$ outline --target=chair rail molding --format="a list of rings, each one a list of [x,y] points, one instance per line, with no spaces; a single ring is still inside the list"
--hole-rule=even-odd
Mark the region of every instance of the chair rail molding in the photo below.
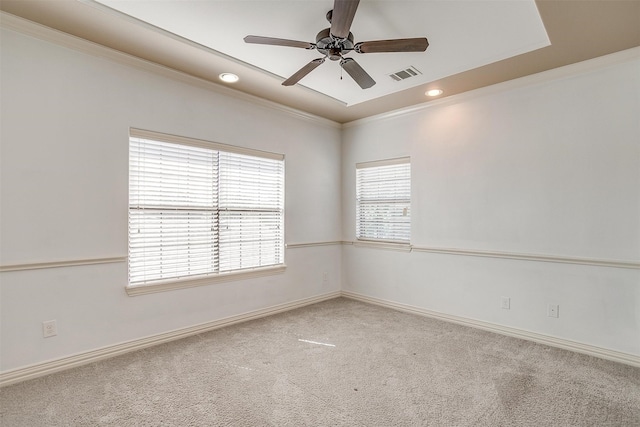
[[[491,251],[470,249],[450,248],[434,247],[419,245],[405,245],[405,252],[429,253],[449,255],[496,258],[539,262],[544,262],[574,264],[604,267],[630,269],[640,269],[640,261],[587,258],[555,255],[539,254],[531,254],[515,252],[495,251]],[[364,247],[378,249],[388,249],[393,248],[380,244],[374,243],[368,244],[364,242],[352,241],[344,241],[343,245],[351,245],[357,247]]]
[[[89,259],[69,260],[32,263],[21,263],[17,264],[0,266],[0,272],[4,272],[21,271],[43,269],[67,267],[102,264],[127,262],[127,256],[121,256],[118,257],[95,258]]]

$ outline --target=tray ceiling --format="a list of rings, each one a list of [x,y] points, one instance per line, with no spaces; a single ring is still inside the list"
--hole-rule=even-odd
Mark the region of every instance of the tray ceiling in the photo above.
[[[311,89],[300,84],[284,88],[281,81],[319,54],[313,52],[276,46],[244,45],[242,38],[249,34],[312,41],[319,30],[329,26],[323,15],[332,7],[332,0],[277,1],[221,0],[180,1],[176,0],[149,1],[123,0],[115,3],[123,7],[135,6],[154,11],[155,17],[167,21],[156,26],[92,0],[1,0],[0,5],[0,21],[9,28],[17,26],[33,34],[50,34],[18,22],[25,19],[217,85],[225,85],[218,78],[219,73],[232,72],[240,76],[240,80],[227,88],[293,108],[303,115],[307,113],[341,123],[429,103],[435,100],[639,46],[640,42],[640,1],[616,0],[597,1],[583,0],[516,0],[384,1],[362,0],[352,27],[357,41],[426,36],[432,44],[425,53],[418,55],[427,65],[412,60],[415,54],[352,54],[379,82],[372,89],[361,90],[346,73],[340,81],[338,63],[328,61],[300,82],[311,86],[312,79],[321,79],[325,72],[330,83],[319,89]],[[409,79],[394,85],[386,73],[396,72],[409,65],[421,69],[421,80]],[[178,19],[176,14],[167,12],[169,6],[181,7],[192,3],[203,11],[195,20]],[[427,98],[424,91],[435,87],[445,90],[444,94],[435,98]],[[369,65],[366,58],[379,56],[380,64]],[[432,7],[431,12],[420,14],[413,9]],[[238,59],[241,49],[248,49],[247,58]],[[248,61],[262,59],[266,64],[250,65]],[[222,36],[214,36],[217,27],[225,28]],[[382,96],[383,85],[394,91]],[[240,12],[241,18],[224,18]],[[183,36],[177,35],[177,31],[191,31]],[[180,27],[162,29],[160,25]],[[239,49],[231,48],[229,43],[235,43]],[[391,7],[391,13],[379,11]],[[375,96],[367,101],[361,100],[368,96]]]
[[[386,1],[362,0],[359,6],[351,29],[356,41],[419,37],[427,37],[431,44],[425,53],[388,53],[350,54],[377,82],[372,88],[363,90],[342,70],[338,62],[327,61],[298,83],[349,106],[374,99],[547,46],[549,40],[535,3],[529,0],[511,1]],[[287,47],[247,44],[242,40],[247,34],[314,42],[319,31],[330,26],[324,15],[333,7],[333,0],[293,1],[209,1],[193,0],[171,1],[144,1],[96,0],[114,11],[122,13],[160,29],[209,48],[278,77],[284,80],[313,59],[323,57],[318,51]],[[397,82],[389,75],[412,67],[418,75]]]

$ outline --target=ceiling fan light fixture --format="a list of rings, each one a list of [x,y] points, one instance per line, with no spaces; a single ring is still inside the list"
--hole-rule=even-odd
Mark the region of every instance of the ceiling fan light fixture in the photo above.
[[[443,90],[439,89],[432,89],[425,92],[425,94],[430,97],[435,97],[440,95],[443,94]]]
[[[219,75],[219,78],[223,81],[227,83],[234,83],[238,81],[239,79],[240,78],[236,75],[232,73],[223,73]]]
[[[340,61],[341,66],[355,81],[363,89],[368,89],[377,83],[353,58],[344,58],[344,55],[348,54],[355,50],[358,54],[373,53],[398,52],[425,52],[429,44],[426,37],[401,39],[377,40],[354,43],[354,37],[350,29],[360,0],[334,0],[334,7],[325,16],[331,24],[330,28],[323,29],[316,36],[316,42],[312,43],[286,39],[249,35],[244,38],[245,43],[303,48],[317,51],[325,57],[314,59],[283,82],[283,86],[293,86],[323,62],[325,58],[335,61]]]

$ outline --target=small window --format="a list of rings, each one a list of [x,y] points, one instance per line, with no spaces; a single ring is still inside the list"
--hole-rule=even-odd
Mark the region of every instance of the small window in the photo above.
[[[284,265],[284,158],[279,155],[132,129],[130,139],[129,208],[129,285],[133,286],[214,276],[223,273],[260,267]]]
[[[360,240],[370,240],[403,243],[409,243],[411,226],[410,217],[411,174],[409,157],[375,162],[362,163],[356,164],[356,237]]]

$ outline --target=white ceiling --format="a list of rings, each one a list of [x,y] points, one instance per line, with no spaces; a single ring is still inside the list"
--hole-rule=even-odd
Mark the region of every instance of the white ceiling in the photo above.
[[[327,61],[298,83],[336,100],[345,105],[353,105],[421,85],[547,46],[550,42],[534,0],[490,1],[482,0],[452,1],[434,0],[412,1],[390,0],[383,1],[361,0],[351,29],[356,42],[383,39],[427,37],[431,46],[423,53],[390,53],[350,54],[378,83],[371,88],[363,90],[344,72],[342,81],[339,63]],[[84,0],[115,14],[125,14],[137,19],[140,25],[152,26],[209,48],[283,79],[288,77],[311,60],[322,56],[318,51],[286,47],[249,44],[242,42],[246,34],[314,42],[319,31],[330,26],[324,15],[333,7],[333,0],[258,1],[142,0],[95,0],[105,6],[98,5],[92,0]],[[416,67],[422,74],[397,83],[387,75],[410,67]]]
[[[270,51],[278,51],[277,63],[290,68],[276,74],[266,71],[117,11],[93,0],[0,0],[0,21],[17,23],[30,21],[193,77],[212,84],[225,85],[218,78],[219,73],[232,71],[242,79],[226,88],[273,102],[298,112],[342,123],[435,102],[470,91],[640,46],[640,1],[618,0],[536,0],[535,5],[528,0],[446,0],[384,1],[362,0],[352,28],[358,42],[379,38],[373,32],[386,28],[380,38],[427,36],[432,44],[425,54],[419,54],[441,73],[449,73],[456,69],[449,61],[465,60],[477,55],[480,66],[420,84],[416,79],[400,83],[401,90],[367,101],[340,101],[299,84],[289,87],[281,86],[283,79],[309,61],[309,55],[297,60],[293,55],[313,53],[285,47],[253,45],[258,55],[270,56]],[[200,0],[199,7],[215,6],[213,16],[206,16],[206,28],[194,37],[200,37],[228,23],[231,31],[246,21],[257,22],[266,27],[260,34],[257,25],[239,32],[232,41],[246,47],[240,40],[247,34],[292,38],[311,41],[319,30],[328,26],[323,16],[332,6],[332,0],[301,0],[291,2],[300,9],[296,14],[305,18],[289,19],[293,14],[277,6],[286,1]],[[483,8],[530,10],[530,25],[539,26],[542,20],[551,45],[501,60],[495,60],[535,47],[535,35],[532,44],[523,41],[521,29],[527,26],[520,17],[527,13],[490,12],[489,17],[481,18]],[[347,85],[358,94],[370,92],[382,84],[375,71],[367,69],[379,82],[373,89],[362,90],[346,74],[342,82],[331,70],[329,84],[320,89],[336,88],[341,98]],[[412,22],[413,31],[392,23],[388,14],[365,13],[367,4],[381,7],[393,5],[396,12],[405,11],[405,22]],[[405,54],[354,54],[359,61],[368,57],[379,57],[385,61],[396,60],[389,69],[396,71],[410,63]],[[227,7],[237,7],[243,4],[256,6],[249,8],[255,13],[224,21],[217,15]],[[443,13],[421,15],[410,12],[412,6],[458,7],[446,20]],[[164,7],[179,0],[137,2],[123,0],[117,4],[145,4],[165,17]],[[511,51],[505,46],[481,56],[477,49],[484,46],[495,50],[501,42],[511,42],[521,40]],[[301,82],[306,84],[317,73],[339,66],[328,61]],[[443,89],[445,94],[435,98],[425,97],[425,91],[436,87]],[[188,22],[178,19],[171,15],[169,22]],[[444,49],[450,38],[457,42]],[[487,21],[498,13],[502,19]],[[471,68],[474,64],[462,64],[461,68]],[[436,17],[434,25],[424,22]],[[432,68],[426,66],[423,72],[433,72]],[[491,35],[497,42],[486,40]],[[273,7],[262,10],[267,3]],[[230,43],[227,36],[220,39]],[[484,29],[473,29],[482,24]]]

